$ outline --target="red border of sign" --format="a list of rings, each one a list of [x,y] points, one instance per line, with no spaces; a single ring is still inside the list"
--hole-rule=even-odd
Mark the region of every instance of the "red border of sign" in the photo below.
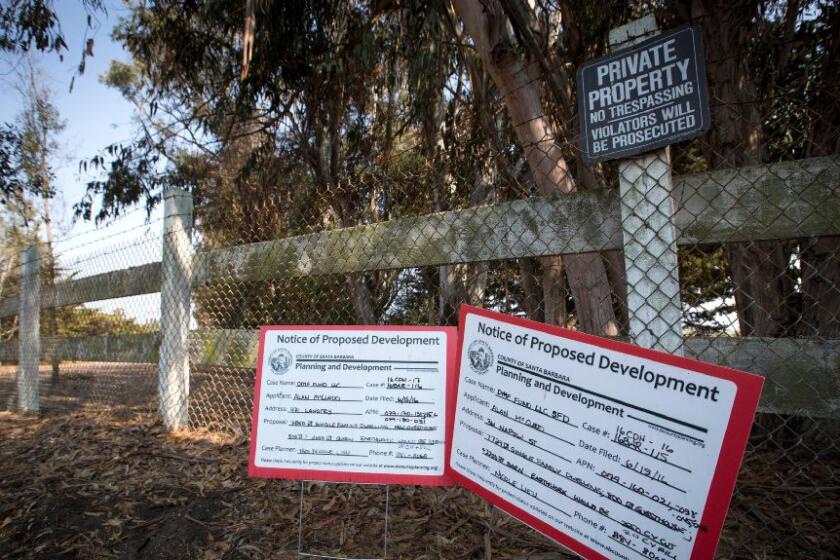
[[[455,410],[455,389],[458,377],[455,372],[457,328],[453,327],[322,325],[273,325],[260,327],[258,356],[252,415],[252,424],[249,450],[248,475],[252,477],[277,478],[334,482],[348,482],[368,484],[406,484],[413,485],[446,486],[454,484],[448,459],[451,451],[451,439],[448,427],[453,421]],[[351,472],[326,470],[259,467],[254,464],[258,427],[257,423],[260,398],[264,344],[264,339],[267,332],[280,330],[287,331],[325,330],[346,331],[412,331],[441,332],[445,333],[447,346],[446,357],[446,416],[444,424],[445,449],[444,454],[444,475],[411,475]]]
[[[462,305],[459,314],[458,352],[457,363],[459,373],[466,315],[470,313],[559,336],[569,339],[678,367],[730,381],[736,384],[737,389],[729,422],[722,441],[720,453],[700,522],[707,530],[698,532],[691,559],[696,560],[713,558],[728,509],[758,403],[764,378],[756,375],[716,365],[652,350],[621,342],[470,306]],[[450,465],[450,471],[456,482],[479,495],[548,537],[558,542],[589,560],[609,560],[609,558],[535,517],[455,471]],[[447,439],[451,443],[453,439],[454,421],[452,416]],[[459,374],[453,395],[457,396]]]

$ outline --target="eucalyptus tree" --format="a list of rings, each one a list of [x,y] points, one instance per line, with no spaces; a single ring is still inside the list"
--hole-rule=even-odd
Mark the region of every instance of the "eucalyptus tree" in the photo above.
[[[719,169],[837,154],[840,123],[837,118],[836,65],[840,50],[840,22],[836,2],[816,0],[741,0],[734,2],[697,0],[665,4],[674,23],[689,22],[699,24],[704,34],[711,103],[712,129],[698,143],[707,168]],[[727,244],[725,254],[741,335],[774,336],[801,334],[835,336],[840,333],[840,306],[838,302],[840,275],[840,244],[831,237],[788,242],[760,241]]]
[[[715,127],[706,138],[672,147],[677,172],[690,172],[776,160],[783,149],[788,157],[836,153],[835,135],[818,120],[780,104],[761,101],[787,80],[832,119],[831,95],[810,94],[832,80],[830,59],[836,58],[836,24],[803,16],[804,10],[817,5],[820,16],[837,13],[827,2],[740,0],[731,6],[709,1],[638,3],[574,3],[563,0],[465,0],[249,2],[152,0],[134,5],[114,33],[135,59],[131,65],[114,65],[105,80],[137,104],[139,136],[131,143],[113,146],[91,161],[107,173],[92,183],[78,209],[81,216],[104,219],[139,201],[158,203],[162,185],[181,185],[194,189],[205,247],[259,241],[540,194],[550,196],[616,186],[615,165],[586,165],[575,151],[576,126],[575,71],[582,61],[607,52],[609,28],[653,10],[664,26],[697,21],[705,28]],[[515,301],[506,308],[552,323],[572,324],[594,333],[617,334],[625,322],[623,262],[619,252],[520,260],[515,263],[448,264],[403,272],[365,272],[283,284],[253,285],[236,307],[248,321],[260,322],[292,310],[265,295],[300,290],[300,301],[311,301],[319,291],[346,302],[316,312],[332,320],[370,322],[423,316],[430,322],[451,322],[459,302],[495,302],[503,294]],[[695,305],[734,293],[743,334],[779,334],[796,321],[792,308],[791,243],[734,244],[682,259],[684,267],[705,259],[710,265],[683,275]],[[829,239],[802,243],[802,299],[826,300],[836,272]],[[814,130],[810,149],[781,139],[780,122]],[[784,71],[766,76],[756,58],[771,56]],[[790,53],[766,43],[782,44],[790,33],[799,44]],[[831,321],[831,305],[822,305],[825,314],[807,320],[821,325]],[[295,316],[307,313],[302,303]]]
[[[806,111],[809,118],[804,133],[807,156],[837,156],[840,152],[840,73],[837,68],[840,63],[840,6],[835,2],[821,2],[818,9],[820,17],[803,26],[808,37],[813,37],[810,48],[803,49],[803,56],[813,71],[806,74],[804,87],[813,96],[810,102],[798,108],[800,113]],[[799,334],[832,337],[840,337],[840,237],[820,237],[803,240],[801,249],[802,287],[802,314],[798,330]]]
[[[143,97],[144,124],[136,143],[109,147],[110,160],[94,157],[93,164],[108,167],[104,180],[90,182],[87,198],[77,207],[82,216],[91,217],[95,199],[103,202],[97,218],[106,218],[138,200],[157,203],[161,184],[185,181],[184,162],[216,162],[212,178],[201,178],[193,187],[206,201],[202,208],[235,208],[236,196],[244,197],[243,208],[260,207],[253,201],[274,200],[286,206],[282,216],[305,216],[319,228],[346,227],[400,216],[479,204],[536,191],[545,194],[599,187],[604,181],[560,147],[575,131],[564,127],[574,113],[568,79],[565,95],[546,102],[540,77],[494,66],[486,38],[467,37],[484,28],[464,15],[476,5],[432,0],[400,4],[356,2],[247,3],[251,10],[212,0],[187,4],[160,0],[136,5],[114,34],[133,54],[141,82],[112,70],[109,80],[131,98]],[[620,273],[611,286],[604,258],[596,254],[572,256],[519,261],[522,290],[513,290],[531,317],[567,325],[566,277],[573,296],[571,303],[579,328],[592,332],[617,335],[619,328],[612,292],[620,293],[624,283]],[[481,263],[473,265],[443,265],[425,273],[429,292],[439,294],[429,320],[452,321],[459,302],[481,303],[500,268]],[[381,320],[403,276],[386,272],[348,276],[344,281],[359,322]],[[499,4],[493,4],[498,25],[494,46],[505,46],[514,59],[519,58],[506,15]],[[558,8],[547,2],[540,12],[543,36],[566,37],[556,29]],[[263,231],[267,238],[302,232],[290,224],[277,223]],[[220,190],[218,163],[243,171]],[[244,188],[255,172],[283,168],[268,181]],[[546,57],[538,48],[527,52],[527,66]],[[564,33],[577,12],[565,5]],[[283,186],[278,175],[296,176],[295,185]],[[583,38],[564,39],[582,53]],[[504,83],[504,71],[509,79],[526,80],[521,84]],[[579,181],[574,177],[569,161],[578,169]],[[240,61],[247,52],[247,72]],[[606,262],[615,262],[617,254],[609,254]],[[166,159],[165,172],[155,172]],[[240,164],[231,166],[234,151]],[[524,68],[525,56],[515,62]]]
[[[23,95],[24,107],[18,118],[21,133],[19,146],[21,170],[32,190],[41,192],[41,219],[45,233],[45,250],[46,280],[48,285],[54,285],[57,274],[57,266],[54,250],[54,229],[51,205],[56,189],[54,183],[54,166],[59,154],[58,135],[65,129],[65,124],[51,98],[51,93],[42,76],[29,58],[28,70],[25,84],[21,89]],[[56,308],[49,308],[47,312],[48,336],[55,336],[57,332]],[[58,374],[58,363],[55,357],[52,364],[52,381],[56,382]]]
[[[534,183],[541,194],[545,196],[555,193],[572,193],[578,188],[567,157],[563,152],[560,144],[570,133],[560,128],[549,117],[543,102],[542,83],[546,76],[538,63],[518,51],[510,31],[512,25],[500,1],[456,0],[452,4],[480,55],[484,68],[493,79],[497,88],[501,91],[521,148],[525,154]],[[561,272],[564,268],[574,300],[579,326],[583,331],[616,336],[620,329],[613,306],[611,290],[604,263],[599,255],[594,253],[556,257],[541,258],[543,273],[543,296],[546,308],[546,319],[554,323],[561,291],[557,288],[562,282]]]
[[[93,164],[107,168],[105,178],[89,183],[87,198],[76,208],[81,216],[105,219],[139,200],[156,204],[162,184],[190,183],[199,197],[204,227],[242,242],[292,235],[315,229],[348,227],[394,217],[410,205],[418,211],[430,211],[431,191],[416,190],[404,197],[394,190],[413,187],[405,167],[417,166],[415,138],[404,70],[408,64],[397,61],[412,33],[404,27],[401,12],[381,11],[366,3],[325,2],[259,3],[254,12],[254,47],[246,75],[240,64],[243,12],[227,2],[197,2],[184,7],[181,3],[160,1],[136,6],[114,33],[135,58],[134,73],[113,67],[106,80],[146,106],[139,136],[132,144],[110,146],[106,154],[93,159]],[[345,276],[344,285],[358,322],[378,322],[393,300],[400,274],[392,272],[370,272]],[[257,220],[222,220],[224,211],[231,212],[230,201],[239,198],[241,208],[266,209]],[[275,222],[247,236],[241,231],[264,217]],[[213,176],[198,178],[191,172],[201,166]],[[97,200],[103,202],[98,212],[93,211]]]

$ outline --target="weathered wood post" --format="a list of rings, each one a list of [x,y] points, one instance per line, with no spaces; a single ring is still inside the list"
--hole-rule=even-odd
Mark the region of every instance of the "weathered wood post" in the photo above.
[[[26,412],[39,412],[39,375],[40,353],[40,250],[36,243],[25,248],[22,253],[20,289],[19,318],[19,341],[18,406],[19,410]]]
[[[633,344],[681,355],[683,351],[682,316],[678,270],[677,235],[674,223],[675,205],[671,194],[673,189],[669,148],[665,148],[619,161],[619,179],[624,246],[623,250],[627,284],[627,299],[630,335]],[[642,40],[651,38],[658,30],[654,16],[650,15],[611,30],[610,41],[613,52],[629,47]]]
[[[193,206],[191,194],[181,189],[167,189],[164,194],[164,221],[162,263],[161,304],[161,343],[159,357],[159,409],[165,425],[169,430],[178,430],[186,427],[188,423],[189,371],[188,341],[190,321],[190,301],[193,257],[191,239],[193,219]]]

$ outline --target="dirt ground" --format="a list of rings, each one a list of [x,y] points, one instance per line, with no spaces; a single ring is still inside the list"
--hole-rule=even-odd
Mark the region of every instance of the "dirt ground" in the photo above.
[[[0,411],[0,558],[80,558],[179,559],[298,558],[298,552],[357,558],[383,557],[385,491],[380,486],[313,484],[247,478],[247,433],[222,434],[197,429],[169,435],[158,422],[150,402],[137,398],[121,406],[99,400],[49,408],[39,417]],[[810,447],[799,444],[796,452],[755,445],[748,455],[721,542],[718,558],[840,558],[840,461],[816,457]],[[391,487],[388,494],[387,551],[388,559],[520,559],[543,560],[567,558],[560,547],[460,488]],[[81,383],[75,390],[57,388],[53,395],[91,394],[81,381],[68,374],[65,383]]]
[[[0,558],[99,558],[172,559],[297,558],[301,488],[298,482],[249,479],[246,474],[247,442],[243,436],[221,436],[195,430],[169,436],[148,412],[121,419],[109,413],[80,410],[38,418],[4,411],[0,416]],[[491,515],[490,509],[472,495],[455,489],[420,489],[413,487],[389,489],[388,558],[485,558],[485,548],[498,549],[497,558],[559,558],[556,546],[502,514]],[[373,486],[309,484],[304,490],[303,552],[371,558],[383,555],[384,489]],[[495,535],[487,531],[492,521],[497,525]]]

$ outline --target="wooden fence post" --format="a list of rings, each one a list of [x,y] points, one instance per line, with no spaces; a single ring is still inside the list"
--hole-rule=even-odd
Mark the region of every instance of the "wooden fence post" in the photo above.
[[[159,357],[159,409],[165,425],[170,430],[180,430],[188,425],[189,363],[188,343],[190,320],[190,301],[193,257],[191,239],[193,216],[193,206],[191,194],[181,189],[167,189],[164,194],[164,218],[161,295],[161,343]]]
[[[619,162],[620,203],[623,234],[623,249],[627,286],[627,297],[630,337],[634,344],[679,355],[683,355],[682,316],[678,268],[677,233],[674,222],[675,206],[672,196],[673,188],[669,148],[664,148]],[[655,18],[651,14],[610,31],[610,43],[613,50],[620,50],[650,37],[658,31]]]
[[[19,318],[19,353],[18,357],[19,369],[17,388],[18,392],[18,409],[25,412],[39,412],[39,376],[40,354],[40,250],[36,243],[25,248],[22,253],[20,289]]]

